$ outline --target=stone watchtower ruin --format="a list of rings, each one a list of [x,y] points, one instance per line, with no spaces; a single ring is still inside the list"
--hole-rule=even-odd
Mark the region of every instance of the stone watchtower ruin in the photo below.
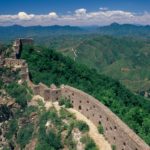
[[[19,59],[21,55],[22,47],[22,46],[27,44],[28,45],[33,45],[33,39],[31,38],[20,38],[16,39],[13,43],[12,50],[13,48],[12,58],[17,59]]]
[[[22,81],[27,81],[29,80],[28,65],[25,60],[21,59],[20,60],[22,48],[23,45],[33,45],[33,43],[34,43],[32,38],[18,38],[20,39],[16,39],[13,43],[12,48],[13,51],[10,58],[5,58],[2,62],[2,64],[1,63],[0,61],[0,65],[8,66],[7,67],[15,69],[19,68],[21,69],[20,74]]]

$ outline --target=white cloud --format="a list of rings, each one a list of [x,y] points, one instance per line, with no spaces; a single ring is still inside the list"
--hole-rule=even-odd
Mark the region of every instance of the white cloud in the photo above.
[[[56,12],[50,12],[49,15],[50,18],[57,18],[58,16]]]
[[[14,15],[0,15],[0,25],[6,26],[7,25],[17,24],[26,26],[37,25],[42,25],[44,26],[57,24],[60,25],[84,25],[106,25],[114,22],[123,23],[127,23],[142,24],[144,25],[149,24],[150,26],[150,14],[149,12],[145,12],[140,14],[135,14],[137,13],[127,11],[119,10],[110,10],[103,8],[100,9],[100,10],[93,12],[88,12],[85,8],[81,8],[74,11],[74,13],[67,13],[64,15],[57,15],[57,13],[55,12],[51,12],[48,14],[44,14],[39,15],[33,14],[28,14],[25,12],[19,12],[18,14]]]
[[[86,14],[87,10],[83,8],[75,10],[76,17],[77,16],[82,16]]]
[[[35,16],[32,14],[28,15],[27,13],[23,12],[19,12],[18,14],[18,18],[22,20],[29,20],[33,18]]]

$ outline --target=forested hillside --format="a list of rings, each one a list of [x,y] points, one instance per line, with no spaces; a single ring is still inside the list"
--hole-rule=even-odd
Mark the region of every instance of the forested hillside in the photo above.
[[[63,84],[67,84],[78,88],[92,95],[98,99],[102,102],[107,106],[125,122],[141,137],[150,145],[150,132],[149,128],[150,124],[150,101],[147,100],[139,96],[132,94],[131,92],[118,82],[110,78],[100,74],[94,69],[90,69],[83,65],[74,62],[74,61],[67,57],[62,56],[62,54],[56,52],[45,48],[24,46],[23,49],[22,58],[26,60],[29,66],[31,80],[35,83],[43,82],[48,85],[52,83],[58,85]]]
[[[150,41],[148,40],[143,40],[132,38],[118,37],[105,36],[91,35],[91,36],[84,37],[86,36],[74,37],[64,37],[52,40],[49,43],[49,47],[62,52],[63,54],[73,58],[75,57],[73,50],[75,50],[77,55],[76,60],[76,61],[84,64],[91,68],[95,68],[99,72],[118,80],[125,85],[131,90],[134,92],[140,93],[146,91],[150,90],[150,74],[149,70],[150,62],[149,55],[150,57]]]

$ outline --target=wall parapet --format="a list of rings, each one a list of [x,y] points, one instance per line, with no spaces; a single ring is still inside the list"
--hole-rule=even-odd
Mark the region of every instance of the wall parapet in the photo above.
[[[58,101],[61,97],[61,89],[59,88],[54,87],[54,85],[50,85],[52,86],[50,88],[45,85],[41,83],[37,84],[39,85],[32,85],[31,89],[32,88],[33,89],[33,93],[36,95],[40,95],[40,96],[44,97],[45,101],[51,100],[52,101]]]

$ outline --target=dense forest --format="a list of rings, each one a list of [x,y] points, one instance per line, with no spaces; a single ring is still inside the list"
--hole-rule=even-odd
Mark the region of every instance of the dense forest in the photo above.
[[[145,99],[142,97],[133,94],[127,89],[117,81],[106,76],[98,73],[95,69],[90,69],[84,65],[76,63],[71,59],[69,57],[65,57],[61,54],[55,51],[46,48],[36,47],[24,46],[21,57],[26,60],[29,66],[30,76],[31,80],[35,83],[43,82],[49,86],[52,82],[58,86],[62,84],[67,84],[73,86],[82,90],[92,95],[98,99],[112,110],[116,114],[138,134],[142,138],[150,145],[150,101]]]

